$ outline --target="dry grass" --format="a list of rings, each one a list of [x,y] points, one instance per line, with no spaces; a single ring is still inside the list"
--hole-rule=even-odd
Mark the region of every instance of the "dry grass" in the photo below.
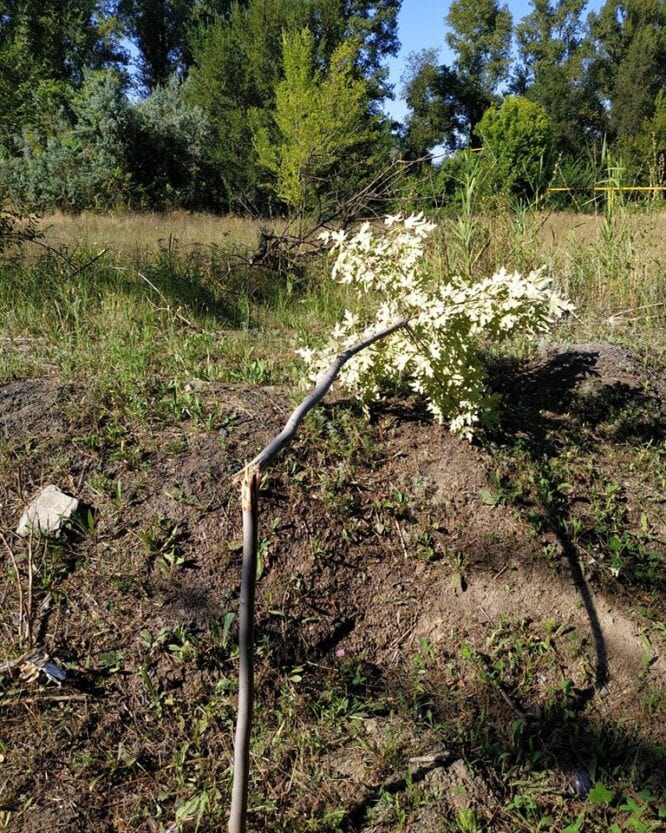
[[[666,240],[666,212],[629,209],[618,205],[611,211],[594,215],[577,214],[573,212],[522,212],[508,209],[477,214],[466,224],[460,219],[445,218],[441,222],[431,256],[435,272],[466,274],[465,264],[472,263],[472,278],[486,277],[501,267],[526,273],[544,267],[576,306],[576,316],[557,332],[558,339],[573,341],[604,340],[625,345],[647,357],[666,360],[666,262],[663,257]]]
[[[92,248],[107,247],[124,254],[134,259],[144,257],[151,252],[168,246],[175,241],[183,247],[232,245],[252,249],[256,247],[261,230],[275,227],[271,221],[262,221],[232,216],[220,216],[177,211],[164,214],[152,213],[122,213],[111,215],[86,212],[76,215],[57,213],[44,218],[39,225],[45,236],[45,242],[55,247],[66,246],[69,250],[82,245]]]
[[[571,211],[559,211],[536,215],[534,223],[540,227],[539,239],[547,245],[554,247],[564,239],[570,238],[580,243],[590,243],[597,239],[604,221],[603,213],[591,214],[582,214]],[[631,233],[646,238],[653,246],[666,245],[666,210],[658,211],[627,211],[623,212],[622,216]]]

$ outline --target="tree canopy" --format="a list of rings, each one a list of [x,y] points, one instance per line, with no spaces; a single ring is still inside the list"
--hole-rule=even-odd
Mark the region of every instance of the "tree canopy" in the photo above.
[[[600,157],[600,146],[612,146],[630,175],[645,183],[662,182],[666,148],[666,0],[607,0],[591,14],[585,0],[531,0],[528,12],[516,22],[502,0],[454,0],[442,14],[441,45],[450,48],[447,64],[432,46],[414,53],[406,60],[402,89],[409,110],[403,125],[394,125],[385,113],[385,101],[392,93],[386,60],[399,50],[398,16],[402,0],[42,0],[0,0],[0,199],[36,208],[124,205],[150,207],[175,205],[251,213],[302,211],[344,200],[350,189],[361,188],[395,157],[426,162],[436,146],[450,154],[491,142],[492,124],[514,112],[523,128],[526,114],[544,113],[550,127],[549,156],[572,170]]]

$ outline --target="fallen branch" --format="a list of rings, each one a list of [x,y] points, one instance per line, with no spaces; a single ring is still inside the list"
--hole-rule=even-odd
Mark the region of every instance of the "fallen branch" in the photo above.
[[[33,237],[28,241],[42,248],[63,260],[71,270],[67,277],[69,279],[84,271],[92,265],[104,255],[108,252],[108,247],[101,250],[87,262],[79,266],[76,265],[75,261],[60,249],[52,246],[39,239]]]
[[[306,259],[322,252],[324,245],[319,238],[321,232],[333,228],[347,228],[350,224],[364,220],[375,220],[379,218],[378,204],[383,204],[394,200],[396,183],[403,179],[410,169],[433,158],[429,155],[415,160],[395,160],[380,171],[357,192],[335,202],[325,211],[320,207],[320,212],[311,218],[297,212],[281,232],[261,231],[256,251],[248,257],[237,257],[239,264],[251,267],[262,264],[282,270],[284,263],[291,264],[300,259]]]
[[[403,319],[349,347],[338,356],[316,387],[294,410],[281,432],[234,477],[242,476],[241,491],[243,518],[243,553],[239,607],[239,682],[238,711],[234,749],[234,762],[232,796],[228,828],[229,833],[245,833],[249,782],[249,755],[253,710],[254,682],[254,617],[257,564],[258,517],[258,487],[260,473],[294,437],[299,426],[307,413],[320,402],[329,390],[343,366],[356,354],[408,324],[408,319]]]

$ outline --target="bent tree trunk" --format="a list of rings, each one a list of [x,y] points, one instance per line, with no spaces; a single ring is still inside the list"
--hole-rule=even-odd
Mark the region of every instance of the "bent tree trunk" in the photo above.
[[[236,476],[242,476],[241,495],[243,518],[243,554],[239,608],[239,682],[238,710],[234,749],[233,787],[228,827],[229,833],[246,833],[250,764],[250,745],[253,711],[254,685],[254,621],[258,528],[258,485],[261,472],[294,437],[300,424],[308,412],[320,402],[329,390],[343,366],[356,354],[408,324],[408,319],[402,319],[391,326],[353,345],[338,356],[316,387],[294,410],[280,433],[240,472]]]

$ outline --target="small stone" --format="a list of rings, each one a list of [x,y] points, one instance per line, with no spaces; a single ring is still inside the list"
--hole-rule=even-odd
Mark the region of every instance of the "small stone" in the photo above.
[[[44,488],[29,505],[24,512],[21,518],[16,531],[19,536],[26,537],[31,534],[57,537],[64,525],[78,509],[78,500],[64,493],[56,486],[52,484]]]

